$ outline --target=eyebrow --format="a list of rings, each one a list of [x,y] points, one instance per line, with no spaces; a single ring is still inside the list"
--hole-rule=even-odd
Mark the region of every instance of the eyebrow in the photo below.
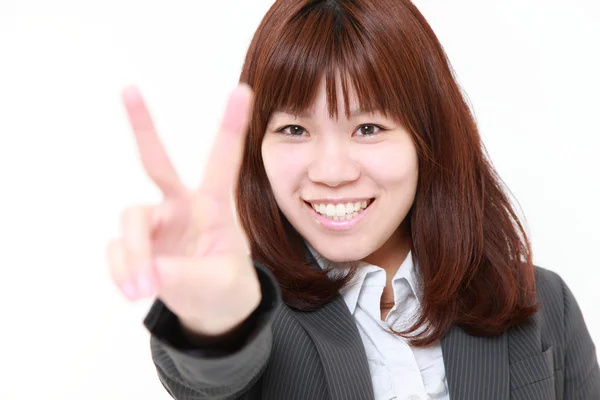
[[[291,110],[285,109],[277,109],[273,112],[276,113],[283,113],[296,116],[302,118],[310,118],[311,114],[310,112],[304,111],[299,113],[295,113]],[[358,108],[356,109],[350,110],[350,118],[365,114],[370,114],[375,112],[375,110]]]

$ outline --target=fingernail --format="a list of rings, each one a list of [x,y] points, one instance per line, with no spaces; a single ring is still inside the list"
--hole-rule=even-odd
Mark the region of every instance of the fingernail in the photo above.
[[[143,274],[138,277],[137,283],[137,287],[139,291],[142,296],[148,296],[152,295],[154,290],[154,286],[152,281],[147,275]]]
[[[128,283],[123,283],[125,284],[120,285],[121,290],[126,297],[130,300],[135,300],[137,296],[135,288],[132,284]]]

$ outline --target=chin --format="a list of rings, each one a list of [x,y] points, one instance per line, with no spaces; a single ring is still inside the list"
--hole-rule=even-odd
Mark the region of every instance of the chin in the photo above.
[[[337,243],[324,243],[317,241],[313,242],[309,241],[314,250],[321,256],[329,261],[337,263],[360,260],[366,257],[371,253],[367,247],[368,246],[358,246],[354,243],[349,243],[341,245]]]

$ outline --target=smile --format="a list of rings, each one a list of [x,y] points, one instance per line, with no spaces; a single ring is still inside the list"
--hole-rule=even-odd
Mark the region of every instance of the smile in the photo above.
[[[335,203],[315,202],[305,202],[309,211],[318,224],[330,230],[339,231],[352,229],[361,220],[371,207],[374,199],[368,199]]]

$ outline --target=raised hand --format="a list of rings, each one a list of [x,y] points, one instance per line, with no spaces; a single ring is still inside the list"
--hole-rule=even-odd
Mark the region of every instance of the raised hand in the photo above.
[[[254,95],[248,85],[242,84],[231,93],[216,141],[209,157],[204,180],[198,189],[189,189],[182,184],[161,143],[149,113],[139,92],[134,88],[124,89],[122,96],[136,140],[143,167],[148,175],[164,194],[164,202],[153,206],[136,206],[125,209],[122,215],[122,236],[108,244],[108,255],[111,274],[114,281],[128,298],[132,300],[157,295],[178,317],[187,330],[203,335],[219,335],[230,330],[246,319],[259,304],[261,297],[260,286],[247,249],[247,238],[236,220],[232,197],[238,178]]]

